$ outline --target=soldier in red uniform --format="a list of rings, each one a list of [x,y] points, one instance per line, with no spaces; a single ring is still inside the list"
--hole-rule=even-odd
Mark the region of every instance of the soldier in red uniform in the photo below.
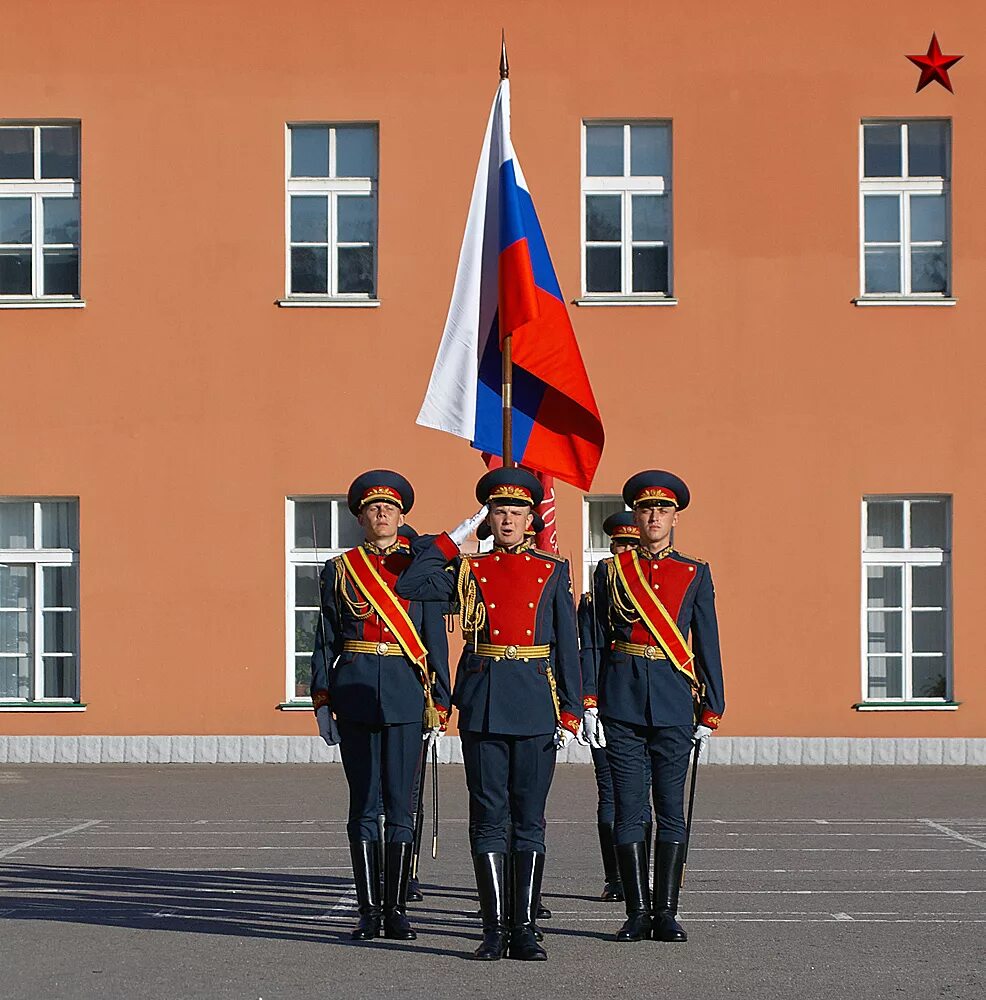
[[[535,549],[523,536],[544,493],[537,478],[523,470],[504,468],[487,473],[477,485],[477,499],[489,507],[488,519],[495,542],[492,552],[460,556],[458,546],[478,524],[478,515],[421,550],[397,583],[397,593],[420,600],[458,601],[466,644],[458,668],[452,702],[459,708],[459,724],[469,796],[471,846],[483,920],[483,941],[475,953],[476,959],[495,960],[506,954],[519,960],[544,960],[548,957],[535,938],[535,919],[544,867],[545,804],[554,769],[556,750],[574,738],[582,718],[581,684],[574,606],[567,560]]]

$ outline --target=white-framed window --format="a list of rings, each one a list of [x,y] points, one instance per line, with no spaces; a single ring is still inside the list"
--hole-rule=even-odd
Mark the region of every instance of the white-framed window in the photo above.
[[[862,702],[950,702],[952,697],[951,656],[951,579],[950,566],[951,504],[949,496],[867,496],[862,503]]]
[[[0,498],[0,703],[79,702],[79,595],[78,576],[79,546],[78,501],[72,498]]]
[[[80,295],[80,125],[76,122],[31,123],[0,121],[0,304],[43,300],[53,302],[78,300]]]
[[[610,556],[610,539],[603,530],[603,523],[611,514],[627,510],[620,495],[595,495],[585,497],[583,503],[583,592],[591,589],[593,573],[599,560]]]
[[[950,206],[951,138],[950,120],[929,118],[902,120],[862,120],[860,127],[859,173],[860,177],[859,223],[860,229],[860,298],[893,298],[922,300],[947,299],[951,294],[951,217]]]
[[[357,302],[375,299],[377,287],[377,236],[378,126],[372,123],[322,124],[300,123],[286,125],[286,232],[285,287],[289,300],[332,299]]]
[[[672,128],[670,120],[636,120],[632,121],[584,121],[582,125],[581,189],[582,193],[582,286],[584,299],[651,299],[672,296],[672,206],[671,202]]]
[[[310,662],[319,621],[319,573],[326,560],[363,542],[363,532],[349,510],[344,496],[297,496],[286,499],[286,703],[310,701]]]

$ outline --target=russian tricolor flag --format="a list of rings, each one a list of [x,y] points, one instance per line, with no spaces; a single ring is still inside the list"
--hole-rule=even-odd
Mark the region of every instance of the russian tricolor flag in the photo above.
[[[502,338],[512,333],[513,385],[513,460],[519,465],[550,474],[588,491],[601,456],[604,437],[601,420],[527,184],[510,140],[509,80],[503,79],[494,99],[478,168],[448,316],[427,393],[416,423],[467,438],[477,450],[502,455]]]

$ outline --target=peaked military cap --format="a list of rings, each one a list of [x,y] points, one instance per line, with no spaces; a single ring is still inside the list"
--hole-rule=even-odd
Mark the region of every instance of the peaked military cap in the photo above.
[[[615,542],[626,541],[639,542],[639,529],[635,523],[632,511],[621,511],[610,515],[604,521],[602,527],[604,532]]]
[[[482,505],[498,502],[536,507],[540,505],[543,499],[543,487],[537,478],[531,473],[524,469],[504,467],[492,470],[484,475],[479,481],[476,488],[476,498]]]
[[[687,486],[680,478],[669,472],[662,470],[646,470],[638,473],[628,479],[623,488],[622,494],[624,502],[630,507],[643,506],[673,506],[680,510],[686,509],[690,501],[690,494]]]
[[[395,472],[388,470],[372,470],[362,474],[355,479],[349,489],[347,497],[348,506],[354,516],[358,516],[364,505],[377,501],[386,501],[396,506],[405,514],[411,510],[414,502],[414,491],[407,479]]]

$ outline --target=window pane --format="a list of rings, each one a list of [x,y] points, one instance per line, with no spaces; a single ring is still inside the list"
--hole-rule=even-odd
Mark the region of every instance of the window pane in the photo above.
[[[297,655],[295,661],[295,697],[302,698],[306,698],[310,696],[311,667],[311,658],[309,654]]]
[[[868,653],[898,653],[902,651],[902,612],[871,611],[867,614],[868,626]]]
[[[586,241],[620,241],[622,236],[621,213],[622,195],[586,195]]]
[[[329,177],[329,131],[327,127],[317,126],[296,126],[291,128],[291,177]]]
[[[944,241],[946,233],[946,208],[944,195],[912,195],[910,199],[911,219],[911,241],[918,242]]]
[[[623,141],[624,129],[622,125],[587,125],[585,137],[586,145],[586,176],[622,176],[624,172]]]
[[[0,698],[29,698],[31,694],[30,657],[0,657]]]
[[[33,511],[33,502],[0,502],[0,549],[19,548],[34,548]]]
[[[43,652],[48,653],[71,652],[77,652],[78,611],[44,611],[43,615],[44,625],[44,641]]]
[[[328,243],[328,199],[324,196],[292,196],[291,201],[291,241],[297,243]]]
[[[670,141],[670,126],[663,124],[630,125],[631,159],[631,176],[658,176],[669,177],[671,172]]]
[[[47,656],[43,658],[44,670],[44,696],[48,698],[77,698],[77,662],[75,657],[61,657]]]
[[[332,501],[295,501],[293,505],[294,509],[294,548],[313,549],[325,550],[332,547],[331,532],[331,509]]]
[[[594,549],[609,549],[610,539],[603,530],[602,525],[606,518],[612,514],[625,510],[624,504],[620,498],[611,500],[591,500],[588,505],[589,533],[589,546]]]
[[[931,652],[944,653],[945,647],[945,611],[913,611],[912,616],[913,652]]]
[[[319,574],[322,567],[314,566],[295,567],[295,607],[319,607]]]
[[[31,199],[24,197],[0,198],[0,243],[7,244],[31,244],[32,238]]]
[[[911,502],[911,538],[910,547],[915,548],[946,548],[947,506],[944,502]]]
[[[913,121],[908,124],[908,141],[909,177],[924,176],[946,177],[946,151],[948,131],[948,122],[931,120],[929,121]]]
[[[902,606],[902,568],[898,566],[868,566],[866,570],[867,576],[867,607],[872,608],[898,608]]]
[[[70,501],[43,501],[41,505],[42,521],[42,539],[40,548],[65,548],[77,550],[79,546],[78,529],[78,504]]]
[[[926,607],[944,607],[946,596],[946,572],[944,566],[919,567],[912,568],[912,605],[917,608]]]
[[[68,295],[79,297],[79,263],[78,250],[70,251],[44,251],[44,295]]]
[[[363,293],[372,294],[374,287],[373,262],[373,247],[339,247],[338,252],[338,292],[343,293]]]
[[[900,202],[898,196],[868,195],[864,197],[864,238],[866,242],[900,242]]]
[[[864,177],[901,176],[902,165],[901,156],[901,129],[899,124],[892,123],[888,124],[873,124],[864,126]]]
[[[33,603],[33,567],[24,565],[0,565],[0,609],[23,609],[30,610]]]
[[[26,611],[0,611],[0,653],[10,653],[30,655],[31,651],[30,637],[30,629],[31,615]]]
[[[621,274],[621,247],[586,247],[586,284],[588,292],[614,292],[618,293],[622,291]]]
[[[291,291],[297,293],[317,293],[326,294],[328,290],[327,280],[328,272],[328,252],[325,248],[291,248]]]
[[[867,697],[875,699],[892,698],[901,698],[903,693],[902,676],[902,657],[868,657],[868,686]]]
[[[896,248],[865,248],[865,291],[869,293],[895,293],[901,291],[900,274],[900,250]]]
[[[915,657],[912,662],[912,693],[915,698],[942,698],[946,697],[947,688],[945,670],[945,657]]]
[[[347,549],[352,548],[362,543],[364,539],[364,534],[358,522],[351,514],[345,505],[340,504],[338,515],[338,536],[336,542],[338,548]]]
[[[56,608],[61,607],[74,608],[78,605],[77,592],[77,568],[73,566],[43,567],[44,606],[48,608]]]
[[[637,241],[668,241],[670,229],[669,222],[669,201],[666,196],[650,195],[632,195],[632,240]]]
[[[296,652],[312,652],[314,648],[314,639],[319,620],[319,613],[315,611],[295,611],[295,646]]]
[[[337,238],[340,243],[373,243],[376,238],[376,202],[373,196],[340,196],[337,201]]]
[[[0,251],[0,294],[9,295],[32,295],[32,253],[28,251]]]
[[[0,179],[30,179],[34,178],[33,128],[0,128]]]
[[[947,256],[945,248],[914,248],[911,254],[911,286],[913,292],[936,292],[943,293],[947,291],[948,284],[947,265]]]
[[[77,244],[79,240],[79,199],[74,197],[70,198],[47,197],[43,199],[44,244]]]
[[[867,549],[903,548],[903,503],[899,501],[868,501],[867,506]]]
[[[375,178],[377,174],[377,155],[376,128],[367,126],[341,126],[336,128],[336,177],[356,177]]]
[[[77,127],[41,127],[41,176],[44,178],[79,179],[79,131]]]
[[[668,248],[664,246],[634,247],[632,251],[632,288],[634,292],[653,292],[666,294],[669,290],[668,273]]]

